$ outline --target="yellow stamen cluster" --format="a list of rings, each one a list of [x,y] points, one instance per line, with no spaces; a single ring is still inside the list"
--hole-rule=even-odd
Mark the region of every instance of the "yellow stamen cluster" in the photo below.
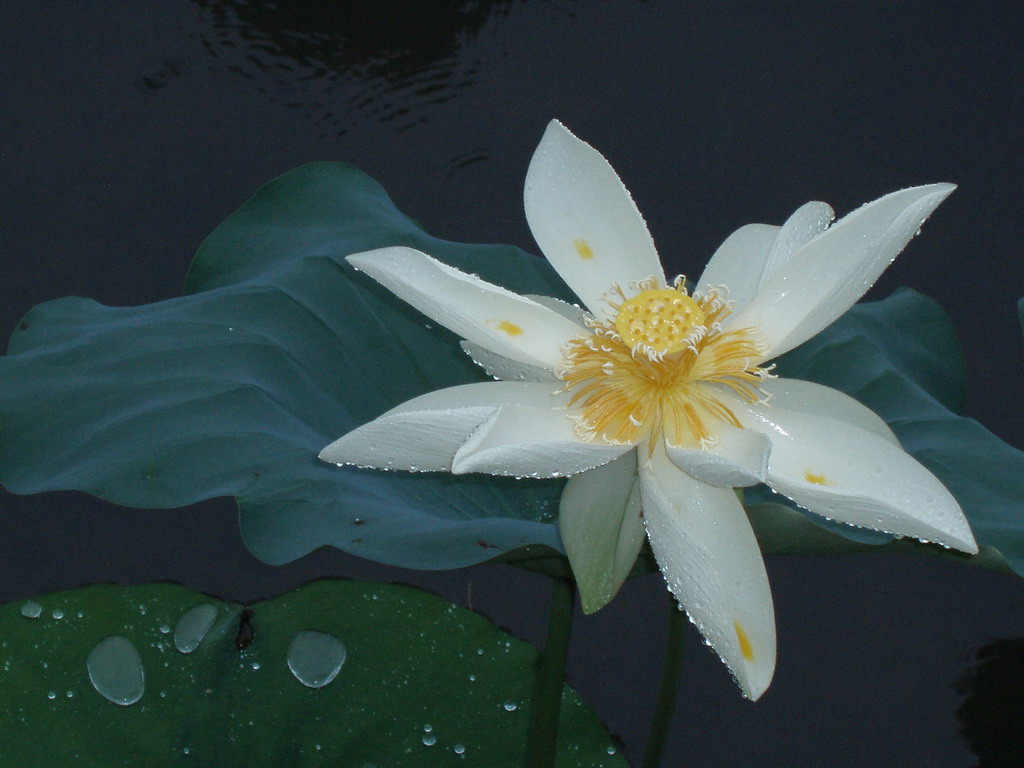
[[[640,348],[650,355],[662,356],[679,352],[688,347],[693,347],[705,329],[705,314],[696,301],[684,292],[671,288],[646,290],[620,304],[614,323],[615,328],[624,343],[632,348]]]
[[[636,444],[649,437],[651,452],[657,439],[664,438],[673,445],[691,448],[707,447],[716,443],[716,423],[741,426],[736,416],[719,397],[719,387],[725,386],[750,403],[766,399],[758,384],[771,374],[756,364],[766,352],[752,328],[722,330],[722,323],[733,307],[715,288],[689,295],[681,281],[666,290],[650,280],[639,283],[640,293],[628,299],[620,288],[615,288],[621,301],[610,301],[614,314],[611,321],[589,319],[590,335],[570,341],[559,375],[572,397],[569,405],[578,407],[577,430],[582,438],[616,444]]]

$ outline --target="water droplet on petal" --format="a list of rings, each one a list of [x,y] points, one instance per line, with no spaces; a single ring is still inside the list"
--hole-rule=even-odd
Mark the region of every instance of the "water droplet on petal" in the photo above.
[[[97,691],[111,702],[123,706],[128,706],[140,700],[145,688],[144,673],[141,659],[133,643],[123,636],[115,635],[106,638],[95,646],[87,658],[87,669],[90,680]]]
[[[191,608],[180,617],[174,629],[174,639],[175,647],[182,653],[191,653],[198,647],[212,626],[217,616],[217,607],[208,603],[202,603]]]
[[[287,664],[292,673],[302,684],[312,688],[320,688],[326,686],[335,679],[346,659],[347,652],[343,643],[331,635],[316,631],[308,630],[297,633],[291,642],[287,655]]]
[[[42,612],[42,606],[34,601],[27,601],[21,608],[21,614],[27,618],[38,618]]]

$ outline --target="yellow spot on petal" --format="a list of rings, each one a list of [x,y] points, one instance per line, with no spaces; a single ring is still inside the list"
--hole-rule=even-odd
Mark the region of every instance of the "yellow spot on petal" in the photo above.
[[[523,329],[518,325],[507,320],[502,320],[495,325],[496,329],[504,332],[510,336],[517,336],[523,334]]]
[[[742,625],[734,620],[734,627],[740,647],[741,654],[748,662],[754,662],[754,649],[747,634]]]
[[[592,248],[585,240],[577,238],[578,239],[573,240],[573,245],[580,257],[585,260],[589,260],[593,258],[595,254]]]
[[[828,486],[833,485],[833,483],[825,474],[816,473],[809,469],[805,471],[805,480],[810,483],[819,485]]]

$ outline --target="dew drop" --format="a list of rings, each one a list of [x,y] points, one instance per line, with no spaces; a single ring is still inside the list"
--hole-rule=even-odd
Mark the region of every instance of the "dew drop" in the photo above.
[[[174,639],[175,647],[182,653],[191,653],[198,647],[212,626],[217,616],[217,607],[206,602],[192,607],[180,617],[174,628]]]
[[[323,688],[335,679],[346,659],[347,652],[343,643],[332,635],[316,631],[308,630],[297,633],[292,641],[287,654],[287,664],[293,675],[304,685],[311,688]]]
[[[504,702],[503,706],[506,711],[511,712],[516,710],[518,705],[515,701],[509,700]]]
[[[616,747],[612,746],[608,746],[606,750],[606,751],[608,755],[613,755],[617,753]]]
[[[165,634],[169,634],[171,630],[170,626],[166,624],[160,624],[159,629],[160,633]]]
[[[432,734],[424,734],[421,739],[423,744],[426,746],[431,746],[435,745],[437,741],[437,737]]]
[[[455,754],[462,755],[465,753],[465,747],[462,743],[458,743],[453,746],[453,751]]]
[[[52,691],[50,691],[47,695],[48,699],[52,700],[56,699],[56,693]]]
[[[423,731],[427,733],[432,732],[434,727],[430,724],[425,724],[423,727]]]
[[[25,617],[34,619],[39,617],[42,612],[42,606],[34,601],[27,601],[21,608],[21,614]]]
[[[53,619],[58,620],[62,619],[65,615],[64,611],[58,608],[54,608],[51,613]]]
[[[143,695],[145,686],[144,673],[141,659],[133,643],[123,636],[113,635],[99,642],[90,653],[87,659],[88,674],[94,688],[110,702],[123,706],[127,706],[136,703]]]

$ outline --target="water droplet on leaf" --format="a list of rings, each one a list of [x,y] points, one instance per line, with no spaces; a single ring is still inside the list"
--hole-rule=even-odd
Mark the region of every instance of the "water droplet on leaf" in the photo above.
[[[191,608],[180,617],[174,629],[174,639],[175,647],[182,653],[191,653],[198,647],[214,623],[217,613],[217,609],[214,605],[207,603],[202,603]]]
[[[331,635],[316,631],[308,630],[297,633],[289,647],[287,658],[288,667],[296,678],[304,685],[313,688],[320,688],[326,686],[335,679],[346,659],[347,652],[343,643]]]
[[[133,643],[123,636],[115,635],[106,638],[96,645],[90,653],[87,660],[87,668],[90,680],[97,691],[111,702],[123,706],[131,705],[141,699],[145,689],[144,673],[141,659]]]

